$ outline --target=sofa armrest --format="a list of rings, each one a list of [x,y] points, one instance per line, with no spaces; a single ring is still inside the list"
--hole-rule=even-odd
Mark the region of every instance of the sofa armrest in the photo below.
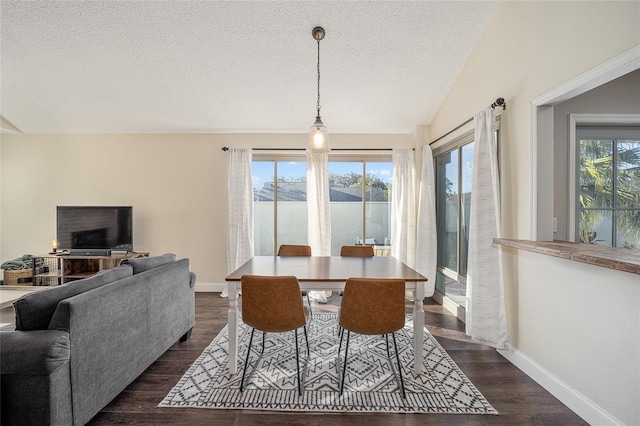
[[[0,422],[3,426],[68,425],[73,424],[70,373],[70,338],[67,332],[53,330],[37,330],[33,331],[0,331],[0,371],[1,399]]]
[[[23,375],[28,376],[47,375],[68,364],[70,359],[70,343],[69,334],[63,331],[51,330],[37,330],[33,331],[0,331],[0,370],[2,375]]]

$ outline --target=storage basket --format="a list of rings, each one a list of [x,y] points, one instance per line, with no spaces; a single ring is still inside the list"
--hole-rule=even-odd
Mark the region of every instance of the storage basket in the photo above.
[[[31,268],[26,269],[10,270],[4,270],[4,285],[32,285],[32,279],[33,273]]]

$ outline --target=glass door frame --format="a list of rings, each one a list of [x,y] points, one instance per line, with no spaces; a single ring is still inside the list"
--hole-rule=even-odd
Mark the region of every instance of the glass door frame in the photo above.
[[[446,277],[458,282],[466,287],[466,276],[459,273],[461,266],[461,242],[463,227],[463,220],[464,198],[461,190],[463,177],[463,157],[462,153],[463,147],[474,142],[472,133],[460,138],[456,143],[448,145],[446,149],[436,150],[434,153],[434,170],[437,170],[437,158],[457,150],[456,167],[458,188],[457,189],[457,207],[456,234],[456,271],[450,268],[437,263],[437,271]],[[440,293],[461,309],[465,309],[465,307],[449,296],[446,291],[446,287],[441,291],[436,286],[436,291]],[[438,183],[436,180],[436,188],[438,188]]]

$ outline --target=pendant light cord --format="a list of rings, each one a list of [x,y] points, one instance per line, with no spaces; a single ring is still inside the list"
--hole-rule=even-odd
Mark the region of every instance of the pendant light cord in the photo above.
[[[320,115],[320,108],[321,110],[320,101],[320,40],[317,40],[317,52],[318,50],[317,57],[317,116],[319,119]]]

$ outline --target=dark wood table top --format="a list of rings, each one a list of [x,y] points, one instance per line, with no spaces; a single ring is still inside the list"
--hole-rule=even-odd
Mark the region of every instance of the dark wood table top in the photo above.
[[[395,258],[386,256],[376,256],[367,258],[334,256],[330,257],[289,257],[267,256],[255,256],[224,279],[228,281],[240,281],[243,275],[266,275],[270,276],[289,275],[296,276],[300,282],[343,282],[352,277],[375,278],[397,278],[412,282],[427,281],[425,277]]]

